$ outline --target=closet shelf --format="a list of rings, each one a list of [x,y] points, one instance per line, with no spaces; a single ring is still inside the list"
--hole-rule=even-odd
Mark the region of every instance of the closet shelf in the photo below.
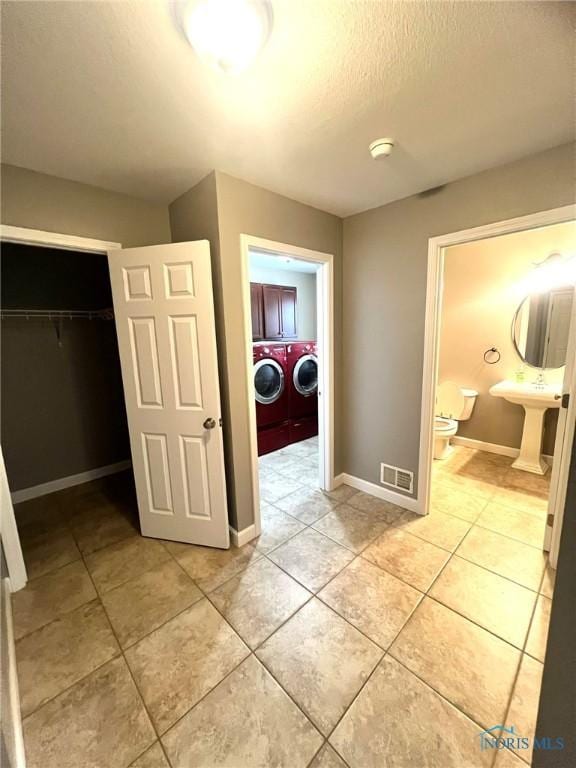
[[[12,318],[27,319],[25,320],[38,319],[61,320],[67,319],[71,320],[76,319],[86,319],[90,320],[95,319],[110,320],[114,320],[114,313],[112,307],[99,310],[56,310],[12,309],[0,309],[0,318],[5,319]]]

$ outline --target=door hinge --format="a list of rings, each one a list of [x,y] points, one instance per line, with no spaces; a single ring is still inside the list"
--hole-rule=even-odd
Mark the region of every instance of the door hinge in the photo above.
[[[548,527],[553,527],[554,519],[554,515],[553,513],[549,513],[547,516],[547,518],[546,523]]]
[[[220,417],[218,421],[219,421],[219,426],[222,427],[222,418]]]
[[[561,403],[561,407],[565,409],[569,408],[570,394],[565,392],[562,396]]]

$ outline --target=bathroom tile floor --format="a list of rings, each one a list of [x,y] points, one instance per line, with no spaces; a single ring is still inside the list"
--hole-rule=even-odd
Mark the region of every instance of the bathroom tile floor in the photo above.
[[[141,538],[130,475],[119,475],[18,505],[17,517],[31,582],[12,597],[28,768],[47,768],[258,768],[273,767],[349,768],[487,768],[528,764],[529,751],[498,753],[480,750],[479,731],[504,722],[526,737],[534,730],[553,586],[542,548],[548,480],[515,472],[506,458],[458,447],[449,459],[433,467],[433,509],[426,519],[345,486],[325,495],[312,481],[317,463],[317,441],[313,439],[261,458],[263,532],[259,539],[239,549],[219,550]]]

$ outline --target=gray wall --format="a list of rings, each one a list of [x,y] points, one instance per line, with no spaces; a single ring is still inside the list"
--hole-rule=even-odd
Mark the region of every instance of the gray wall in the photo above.
[[[341,442],[338,427],[340,408],[341,312],[341,259],[342,221],[337,217],[221,173],[216,173],[217,185],[223,301],[225,309],[225,330],[227,341],[226,376],[229,383],[228,417],[234,439],[232,449],[234,459],[236,518],[237,528],[241,530],[253,523],[250,459],[248,447],[248,420],[247,399],[254,396],[247,384],[246,356],[244,346],[242,297],[239,289],[241,284],[240,235],[243,233],[334,254],[335,302],[335,409],[336,413],[335,458],[336,472],[342,472],[340,458]]]
[[[384,461],[417,472],[418,464],[428,238],[568,204],[574,201],[574,145],[565,145],[516,162],[463,179],[440,188],[347,218],[344,222],[343,299],[343,397],[346,407],[342,412],[343,465],[346,472],[378,484],[380,462]]]
[[[535,737],[539,739],[564,737],[565,747],[562,751],[537,749],[533,754],[533,768],[571,768],[576,765],[576,559],[574,555],[574,544],[576,540],[576,440],[573,445],[566,500],[548,635]]]
[[[317,336],[316,321],[316,274],[269,268],[250,266],[250,282],[297,287],[297,304],[296,308],[297,320],[297,339],[302,340],[316,340]]]
[[[15,491],[129,459],[130,451],[115,326],[113,322],[96,319],[63,320],[60,327],[60,344],[56,332],[58,324],[47,319],[8,318],[2,321],[0,357],[1,385],[1,440],[11,489]],[[99,310],[113,306],[106,256],[30,246],[5,242],[2,246],[1,267],[1,299],[3,308]]]
[[[136,199],[117,193],[8,165],[1,165],[1,220],[3,224],[117,242],[128,247],[170,242],[170,230],[167,206]]]
[[[64,324],[63,347],[58,349],[53,325],[46,323],[36,323],[33,336],[14,321],[4,322],[2,358],[19,361],[17,365],[3,366],[2,385],[2,433],[12,435],[5,449],[8,474],[12,491],[128,458],[129,454],[122,425],[115,421],[102,429],[102,421],[124,406],[120,379],[102,376],[116,347],[113,324],[103,328]],[[151,203],[93,187],[3,164],[1,171],[1,220],[3,224],[117,242],[127,247],[168,242],[171,238],[167,206]],[[38,401],[38,382],[43,384],[44,401]],[[77,258],[86,259],[92,256],[82,253]]]
[[[220,388],[222,407],[226,481],[229,517],[232,524],[236,525],[235,469],[233,453],[233,436],[229,414],[230,393],[226,362],[229,348],[227,340],[223,299],[218,210],[216,182],[216,173],[212,172],[194,187],[171,203],[169,211],[173,242],[180,242],[207,239],[210,244],[215,313]]]
[[[24,321],[10,319],[3,321],[1,362],[2,366],[1,390],[2,410],[1,436],[10,490],[15,491],[129,459],[130,452],[114,322],[95,320],[64,321],[62,328],[62,347],[58,346],[54,326],[48,321]]]
[[[335,320],[336,414],[340,409],[341,310],[341,220],[337,217],[216,171],[170,206],[170,217],[174,239],[179,241],[204,237],[210,239],[213,256],[213,270],[216,274],[217,289],[215,295],[224,422],[224,435],[227,460],[227,478],[230,519],[235,528],[241,530],[253,524],[251,469],[249,447],[248,400],[254,394],[248,389],[241,284],[240,234],[246,234],[335,254]],[[336,469],[340,471],[340,438],[336,431]],[[213,197],[214,183],[216,192],[216,209]],[[217,233],[213,225],[217,220]]]

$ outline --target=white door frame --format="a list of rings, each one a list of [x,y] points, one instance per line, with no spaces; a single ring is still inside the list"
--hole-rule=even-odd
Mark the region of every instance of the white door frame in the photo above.
[[[428,514],[429,510],[434,434],[435,391],[438,373],[440,328],[442,305],[444,250],[448,247],[472,242],[498,236],[576,220],[576,204],[553,209],[435,237],[429,239],[423,371],[418,486],[418,511],[422,514]],[[558,473],[558,501],[565,499],[570,460],[569,450],[563,450]],[[570,392],[570,406],[564,444],[566,448],[566,438],[574,439],[573,423],[570,436],[570,425],[574,420],[576,392],[576,376],[572,376]],[[559,541],[562,518],[561,511],[557,503],[554,530],[551,541]],[[576,333],[572,333],[568,353],[573,355],[576,342]],[[558,554],[551,549],[551,561]]]
[[[101,254],[106,256],[109,250],[121,248],[121,243],[104,241],[64,234],[7,225],[0,225],[0,242],[7,242],[51,248]],[[3,543],[9,574],[11,590],[19,589],[26,585],[26,569],[17,532],[13,509],[10,504],[10,509],[3,509],[3,528],[9,527],[11,531],[16,531],[16,536],[3,537]]]
[[[250,285],[250,250],[258,250],[277,255],[319,264],[316,275],[317,309],[317,340],[319,361],[318,382],[318,402],[320,463],[319,474],[322,487],[326,490],[332,490],[334,486],[334,300],[333,255],[296,246],[244,234],[240,237],[241,252],[242,286],[242,299],[244,318],[244,342],[246,357],[250,453],[251,463],[253,509],[255,536],[259,535],[261,531],[259,472],[255,399],[253,395],[253,358]]]
[[[575,435],[576,413],[576,302],[573,302],[566,360],[566,373],[563,384],[563,393],[569,393],[569,404],[566,410],[560,409],[558,424],[564,423],[564,433],[561,445],[558,438],[555,445],[551,479],[551,489],[549,503],[549,510],[553,510],[552,529],[547,524],[545,536],[545,549],[549,550],[550,565],[556,570],[565,508],[572,449]]]

